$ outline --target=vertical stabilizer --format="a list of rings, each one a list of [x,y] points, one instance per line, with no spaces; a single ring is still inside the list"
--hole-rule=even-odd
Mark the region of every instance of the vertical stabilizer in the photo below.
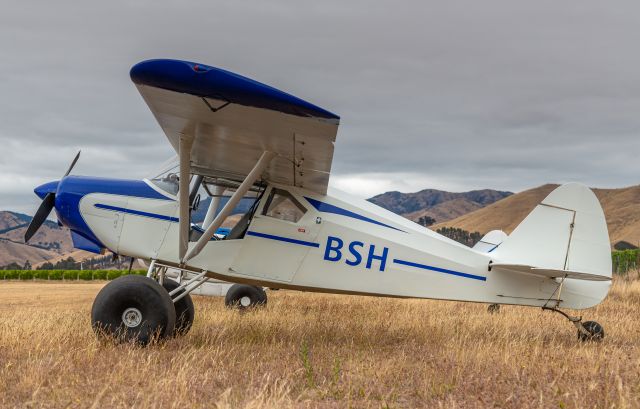
[[[611,250],[606,222],[602,208],[594,193],[587,187],[577,183],[570,183],[558,187],[545,198],[502,243],[494,252],[495,262],[530,266],[541,269],[566,270],[591,274],[611,278]]]

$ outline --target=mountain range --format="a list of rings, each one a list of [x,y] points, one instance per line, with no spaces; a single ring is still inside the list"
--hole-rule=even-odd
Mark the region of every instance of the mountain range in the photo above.
[[[368,199],[372,203],[417,222],[423,217],[430,217],[438,223],[453,219],[484,207],[512,195],[512,192],[500,191],[487,189],[456,193],[432,189],[426,189],[415,193],[387,192]]]

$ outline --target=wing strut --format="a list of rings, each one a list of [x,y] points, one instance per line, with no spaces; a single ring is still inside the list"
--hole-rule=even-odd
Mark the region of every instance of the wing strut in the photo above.
[[[213,236],[222,223],[230,214],[237,204],[259,178],[264,170],[276,154],[275,152],[264,151],[256,164],[251,171],[233,194],[220,212],[211,223],[192,249],[188,252],[184,258],[181,258],[182,265],[194,257],[197,256]]]
[[[179,209],[179,258],[182,260],[187,252],[189,240],[190,226],[190,193],[189,189],[190,181],[191,155],[191,150],[193,143],[193,138],[184,134],[180,134],[179,145]]]
[[[202,228],[206,230],[211,224],[214,218],[219,207],[219,204],[221,200],[221,196],[227,188],[223,186],[215,186],[212,198],[210,203],[204,220],[202,224]]]

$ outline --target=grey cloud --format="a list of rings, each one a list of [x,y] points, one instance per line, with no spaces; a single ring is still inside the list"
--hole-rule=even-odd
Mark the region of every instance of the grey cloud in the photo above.
[[[85,152],[76,170],[80,173],[122,177],[141,177],[172,153],[161,132],[127,75],[129,67],[142,59],[163,57],[189,59],[229,69],[282,89],[342,115],[334,164],[335,179],[376,172],[392,181],[405,174],[424,175],[424,181],[458,189],[491,188],[515,191],[544,183],[577,180],[591,185],[615,187],[638,183],[640,142],[640,58],[635,51],[640,23],[640,4],[630,1],[608,3],[592,0],[577,2],[516,2],[508,0],[446,2],[426,1],[382,2],[356,1],[198,1],[62,2],[33,1],[7,3],[0,18],[0,143],[3,147],[0,207],[29,211],[37,202],[28,183],[57,178],[79,147]]]

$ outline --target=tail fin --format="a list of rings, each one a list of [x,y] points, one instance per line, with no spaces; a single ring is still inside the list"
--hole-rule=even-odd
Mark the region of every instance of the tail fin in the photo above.
[[[606,222],[603,211],[597,198],[588,187],[575,183],[569,183],[559,187],[549,194],[500,245],[492,254],[497,264],[526,266],[531,267],[530,271],[554,270],[572,272],[564,276],[579,278],[581,272],[586,280],[588,276],[596,276],[606,280],[612,276],[611,259],[611,250]],[[544,273],[548,276],[552,273]]]

